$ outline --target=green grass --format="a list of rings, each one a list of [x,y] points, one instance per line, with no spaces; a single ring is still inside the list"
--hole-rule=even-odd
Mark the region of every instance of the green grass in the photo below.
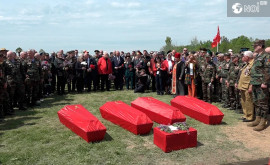
[[[151,96],[156,98],[169,104],[173,96],[159,96],[155,93],[135,94],[131,91],[112,91],[110,92],[84,93],[82,94],[71,94],[63,96],[55,96],[51,98],[46,98],[40,107],[29,109],[25,112],[17,111],[16,116],[6,118],[5,121],[0,123],[0,164],[52,164],[147,164],[218,164],[231,162],[237,160],[242,161],[244,158],[232,156],[231,151],[236,150],[247,150],[241,143],[229,141],[220,128],[235,125],[238,121],[239,115],[231,111],[225,110],[221,108],[225,115],[222,124],[213,126],[204,124],[187,117],[187,123],[191,126],[198,130],[198,147],[165,153],[153,144],[153,132],[147,135],[141,136],[137,136],[102,118],[99,111],[99,107],[107,101],[121,100],[128,104],[138,97],[145,96]],[[107,127],[107,133],[104,140],[100,142],[90,143],[86,142],[59,122],[57,112],[63,107],[69,104],[81,104],[99,119]],[[154,126],[159,125],[155,122]]]

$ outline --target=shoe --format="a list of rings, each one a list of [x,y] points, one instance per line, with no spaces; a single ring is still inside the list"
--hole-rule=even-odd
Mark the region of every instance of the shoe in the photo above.
[[[243,120],[242,121],[247,119],[243,117],[240,117],[239,120]]]
[[[263,118],[261,118],[260,123],[254,128],[252,129],[255,131],[261,131],[265,129],[267,124],[267,119]]]
[[[261,121],[261,117],[260,116],[256,116],[256,117],[255,121],[252,122],[247,125],[249,127],[254,127],[258,125],[259,125],[260,121]]]
[[[243,122],[252,122],[254,120],[249,120],[245,118],[244,117]]]

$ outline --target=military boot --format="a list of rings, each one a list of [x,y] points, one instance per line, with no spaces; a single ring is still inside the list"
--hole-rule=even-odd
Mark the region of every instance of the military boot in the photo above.
[[[256,116],[256,117],[255,121],[252,122],[247,125],[249,127],[254,127],[260,124],[261,118],[260,116]]]
[[[254,128],[252,129],[255,131],[261,131],[265,129],[267,124],[267,120],[263,118],[261,118],[260,123]]]

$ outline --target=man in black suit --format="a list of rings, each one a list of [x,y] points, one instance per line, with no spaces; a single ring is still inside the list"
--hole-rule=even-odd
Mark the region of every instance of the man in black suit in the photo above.
[[[114,58],[113,56],[112,63],[113,68],[113,72],[115,76],[115,78],[114,82],[115,88],[116,90],[120,89],[121,90],[123,89],[123,85],[124,69],[124,59],[120,56],[120,52],[118,51],[117,50]]]

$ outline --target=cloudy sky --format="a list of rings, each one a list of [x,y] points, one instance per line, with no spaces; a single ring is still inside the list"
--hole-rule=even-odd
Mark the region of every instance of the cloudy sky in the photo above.
[[[56,51],[62,49],[66,50],[77,49],[82,50],[86,49],[91,52],[95,49],[101,49],[109,51],[116,50],[121,50],[128,51],[141,49],[154,50],[159,50],[165,43],[166,36],[170,36],[174,44],[181,45],[189,44],[192,38],[196,37],[200,40],[212,40],[217,32],[217,26],[219,25],[221,35],[231,39],[241,35],[245,35],[249,37],[265,39],[270,37],[270,18],[233,18],[227,17],[227,0],[204,1],[194,0],[118,0],[58,0],[0,0],[0,47],[15,50],[18,46],[25,50],[32,48],[38,50],[42,48],[47,52]]]

